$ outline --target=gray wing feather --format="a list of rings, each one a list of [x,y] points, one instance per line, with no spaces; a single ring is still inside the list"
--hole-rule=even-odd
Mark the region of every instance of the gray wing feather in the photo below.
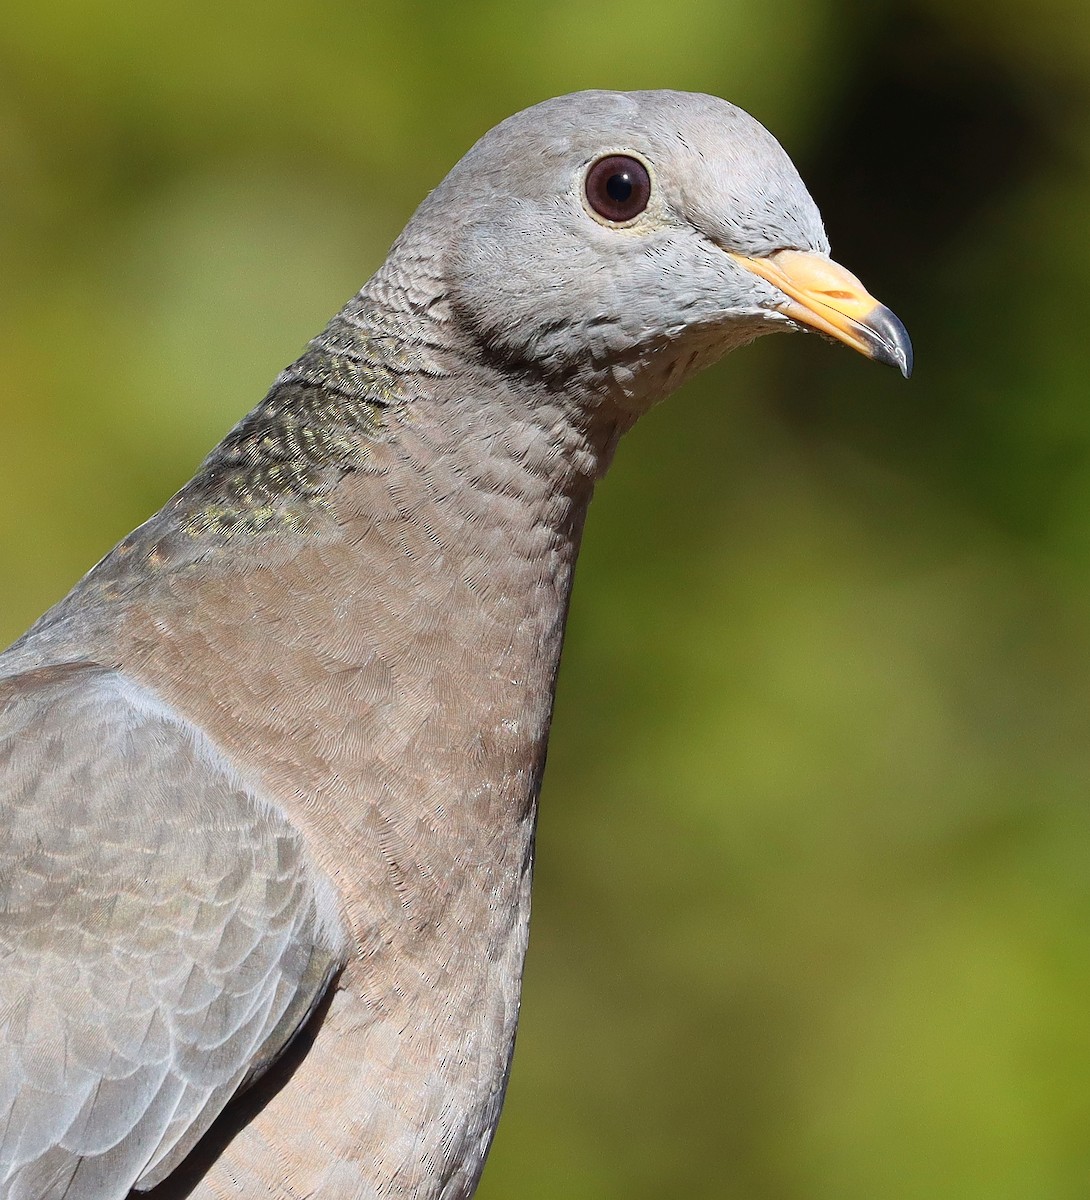
[[[300,835],[278,809],[263,801],[198,729],[119,673],[88,664],[66,664],[0,681],[0,1193],[9,1200],[113,1200],[161,1181],[193,1146],[231,1097],[280,1053],[344,961],[345,937],[332,887],[310,862]]]

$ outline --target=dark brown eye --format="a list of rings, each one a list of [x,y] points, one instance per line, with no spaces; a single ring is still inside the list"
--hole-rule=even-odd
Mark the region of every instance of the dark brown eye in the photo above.
[[[623,155],[611,155],[599,160],[592,165],[587,173],[585,189],[588,202],[593,210],[606,220],[618,223],[629,221],[644,211],[649,201],[651,184],[647,168],[635,158]]]

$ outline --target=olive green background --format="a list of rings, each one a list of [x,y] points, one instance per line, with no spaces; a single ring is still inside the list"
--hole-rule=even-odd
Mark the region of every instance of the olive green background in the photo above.
[[[732,357],[649,416],[627,441],[591,512],[572,614],[541,816],[534,924],[515,1072],[481,1198],[832,1200],[1080,1200],[1090,1195],[1090,14],[1086,0],[877,0],[672,0],[428,3],[34,1],[6,8],[0,37],[0,632],[10,639],[187,478],[201,457],[374,268],[416,203],[481,132],[518,107],[578,87],[674,87],[720,93],[756,113],[792,152],[826,217],[835,253],[907,322],[918,350],[912,382],[813,338],[770,338]]]

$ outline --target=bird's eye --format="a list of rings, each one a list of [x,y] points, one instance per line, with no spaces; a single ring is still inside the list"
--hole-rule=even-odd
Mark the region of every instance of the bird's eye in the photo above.
[[[650,198],[651,182],[647,168],[638,159],[623,155],[610,155],[595,162],[587,172],[585,188],[587,200],[591,208],[605,220],[615,223],[630,221],[644,211]]]

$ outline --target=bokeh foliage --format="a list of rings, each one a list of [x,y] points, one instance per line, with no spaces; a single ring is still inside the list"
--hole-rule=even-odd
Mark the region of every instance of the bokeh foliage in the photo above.
[[[760,116],[791,150],[824,210],[837,255],[901,313],[918,343],[912,384],[813,339],[769,339],[731,359],[650,416],[626,443],[592,510],[574,603],[541,818],[535,918],[516,1068],[482,1198],[834,1200],[1081,1200],[1090,1193],[1090,343],[1090,12],[1084,0],[792,0],[708,0],[365,5],[321,0],[132,5],[115,0],[43,0],[8,7],[0,31],[0,633],[11,638],[190,475],[196,462],[374,267],[416,202],[479,133],[517,107],[574,88],[671,86],[724,94]]]

